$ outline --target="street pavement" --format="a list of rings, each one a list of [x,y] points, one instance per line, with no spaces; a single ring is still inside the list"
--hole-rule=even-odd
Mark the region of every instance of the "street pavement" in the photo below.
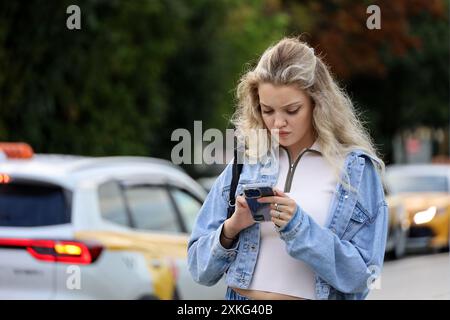
[[[410,300],[450,300],[450,258],[449,253],[440,253],[438,254],[416,255],[410,255],[398,260],[386,261],[384,265],[379,285],[379,289],[373,289],[366,299],[370,300],[380,300],[378,299],[393,300],[401,299]]]

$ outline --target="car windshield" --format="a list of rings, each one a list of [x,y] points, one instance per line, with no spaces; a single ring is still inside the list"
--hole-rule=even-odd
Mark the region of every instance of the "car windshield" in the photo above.
[[[20,184],[12,183],[10,184],[0,184],[0,226],[7,227],[24,227],[45,226],[62,224],[70,222],[70,207],[68,203],[67,191],[60,187],[56,186],[32,184]]]
[[[416,176],[394,175],[387,175],[387,182],[391,192],[395,194],[396,193],[413,192],[449,192],[448,179],[444,176]]]

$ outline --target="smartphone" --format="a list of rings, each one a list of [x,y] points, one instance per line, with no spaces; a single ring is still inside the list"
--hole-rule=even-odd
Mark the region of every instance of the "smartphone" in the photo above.
[[[260,203],[256,200],[263,197],[271,196],[275,196],[273,190],[271,186],[260,186],[262,185],[254,186],[250,186],[248,185],[244,187],[244,194],[247,202],[252,213],[253,217],[256,222],[271,221],[270,208],[270,203]]]

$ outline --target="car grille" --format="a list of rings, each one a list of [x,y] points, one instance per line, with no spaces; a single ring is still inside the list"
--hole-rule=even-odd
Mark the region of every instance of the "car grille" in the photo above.
[[[414,226],[416,227],[411,227],[410,230],[409,237],[413,238],[422,237],[433,237],[434,235],[433,230],[428,227],[418,227]]]

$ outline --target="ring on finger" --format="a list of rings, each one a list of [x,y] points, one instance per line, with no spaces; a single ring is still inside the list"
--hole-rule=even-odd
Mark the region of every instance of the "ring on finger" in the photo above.
[[[280,219],[281,212],[279,210],[277,213],[277,218]]]
[[[278,211],[279,211],[279,204],[277,203],[275,203],[275,210]]]

